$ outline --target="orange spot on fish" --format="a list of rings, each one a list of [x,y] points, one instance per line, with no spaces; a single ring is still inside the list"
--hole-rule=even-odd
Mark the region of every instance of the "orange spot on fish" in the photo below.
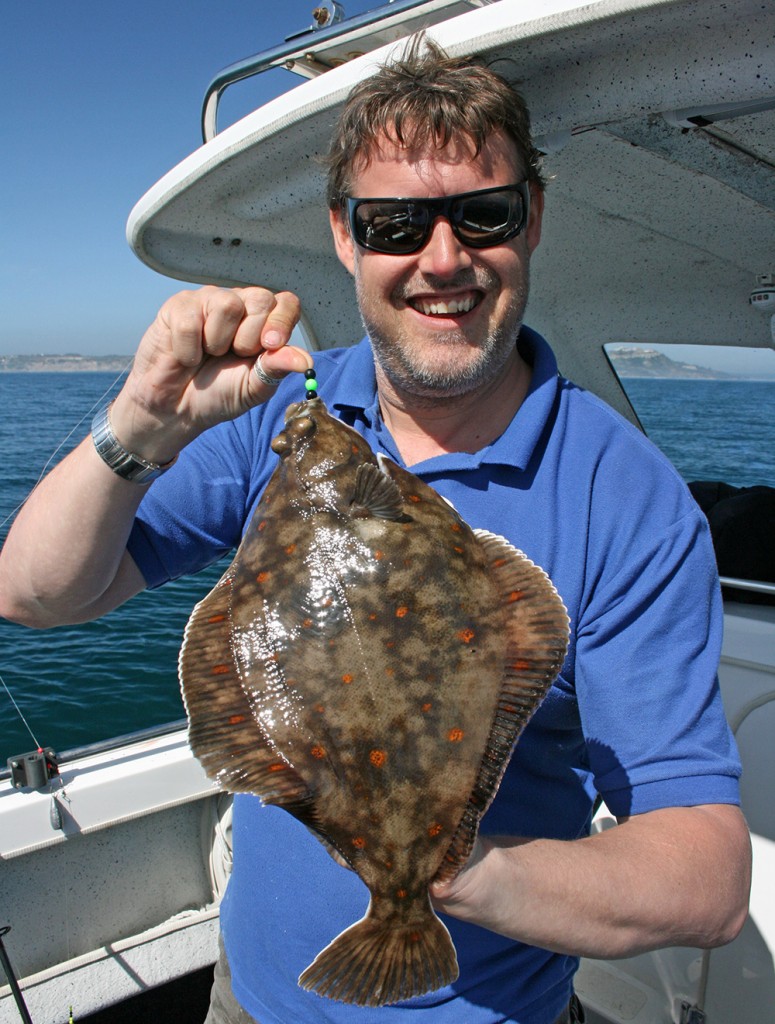
[[[231,670],[231,666],[224,664],[214,665],[212,669],[212,674],[228,674]]]
[[[391,648],[395,646],[395,641],[391,639],[386,641],[385,645],[387,648]]]
[[[462,554],[464,550],[464,548],[459,546],[453,546],[453,550],[457,553]]]
[[[325,757],[326,753],[325,749],[321,746],[315,746],[311,748],[311,755],[317,759],[321,759]]]
[[[313,620],[311,618],[308,618],[304,619],[302,624],[304,628],[309,628],[313,625]]]
[[[410,941],[414,943],[419,942],[421,937],[419,932],[412,932],[409,936]]]
[[[369,759],[372,765],[379,768],[383,767],[386,761],[386,755],[385,751],[378,749],[373,749],[369,755]]]
[[[370,621],[374,621],[378,618],[377,613],[370,613],[369,616]]]
[[[229,717],[229,724],[234,725],[242,723],[246,720],[246,716],[240,714],[236,714]]]
[[[366,844],[366,840],[360,836],[356,836],[351,841],[353,846],[359,849],[365,848]]]
[[[459,742],[463,739],[464,735],[464,731],[459,728],[454,728],[449,731],[447,739],[451,742]]]
[[[257,575],[256,579],[259,584],[265,583],[269,578],[271,574],[267,571],[262,571]]]
[[[433,706],[431,702],[427,702],[422,705],[422,706],[421,710],[425,713],[427,713],[431,710]]]
[[[264,530],[267,524],[267,520],[262,520],[258,525],[257,529],[260,531]]]
[[[374,555],[375,560],[382,560],[384,557],[384,552],[380,550],[375,550]]]
[[[404,899],[408,896],[407,890],[403,889],[397,889],[395,894],[398,899]]]
[[[516,602],[524,597],[524,592],[517,590],[511,592],[508,597],[508,602]]]
[[[292,543],[285,548],[285,552],[287,555],[291,555],[296,549],[296,543]]]
[[[321,704],[317,704],[319,705],[316,705],[315,710],[317,713],[322,714],[325,712],[325,706]]]
[[[393,677],[395,674],[395,669],[391,667],[389,667],[385,669],[385,674],[390,677]]]
[[[420,503],[422,499],[417,495],[412,494],[408,494],[410,495],[407,495],[408,499],[414,503]]]
[[[454,532],[459,532],[461,531],[461,527],[459,523],[455,522],[453,522],[451,526],[451,530]]]
[[[467,644],[471,642],[475,635],[474,631],[470,628],[464,628],[458,632],[457,637],[463,642]]]
[[[499,558],[492,563],[493,567],[499,568],[506,564],[507,560],[504,558]]]
[[[527,660],[522,659],[517,661],[511,666],[514,670],[519,671],[528,671],[531,667],[531,662]]]
[[[428,832],[429,836],[433,838],[439,835],[443,828],[442,824],[438,823],[434,823],[428,828]]]
[[[222,614],[214,615],[208,618],[208,623],[212,624],[216,624],[220,622],[225,621],[226,616]]]
[[[271,772],[277,772],[285,770],[287,766],[282,762],[277,763],[273,763],[268,766],[268,770]]]
[[[351,684],[353,681],[353,676],[350,674],[343,674],[342,679],[343,683],[347,684]]]
[[[399,606],[396,610],[396,617],[403,618],[408,614],[409,610],[408,606]]]

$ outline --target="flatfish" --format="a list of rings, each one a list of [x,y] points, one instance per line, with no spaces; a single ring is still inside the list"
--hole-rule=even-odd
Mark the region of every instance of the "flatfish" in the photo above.
[[[454,877],[470,856],[481,817],[493,799],[517,738],[560,669],[567,647],[569,619],[547,575],[501,537],[470,529],[445,499],[414,475],[373,451],[358,433],[330,415],[317,396],[288,407],[284,427],[271,446],[280,459],[230,568],[189,619],[180,658],[180,677],[190,725],[190,744],[208,774],[229,791],[256,793],[265,803],[280,805],[311,829],[369,887],[370,901],[366,916],[336,937],[301,975],[298,984],[328,998],[377,1007],[442,987],[458,977],[457,957],[449,933],[430,905],[429,882]]]

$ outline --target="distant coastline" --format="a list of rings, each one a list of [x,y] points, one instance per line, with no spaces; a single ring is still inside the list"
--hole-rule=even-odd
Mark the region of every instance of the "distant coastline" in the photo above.
[[[75,354],[50,355],[45,354],[31,354],[27,355],[0,355],[0,372],[102,372],[119,373],[128,368],[133,357],[127,355],[86,356]]]
[[[722,372],[710,368],[674,360],[654,350],[630,346],[619,346],[608,349],[608,356],[618,376],[623,379],[658,379],[745,380],[767,379]],[[90,356],[69,353],[65,354],[34,354],[0,355],[0,373],[28,372],[107,372],[117,374],[128,369],[132,359],[130,355],[112,355]]]
[[[685,379],[712,380],[740,380],[745,378],[740,376],[692,364],[676,361],[655,350],[626,346],[620,346],[607,351],[608,356],[618,376],[623,379]]]

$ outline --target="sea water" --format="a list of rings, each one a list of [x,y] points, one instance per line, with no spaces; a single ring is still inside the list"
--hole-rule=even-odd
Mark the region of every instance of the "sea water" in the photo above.
[[[198,575],[141,595],[94,623],[35,631],[0,620],[0,674],[40,745],[63,750],[183,718],[184,713],[177,681],[177,658],[185,623],[195,603],[208,593],[227,565],[227,559]],[[736,486],[775,485],[775,382],[680,380],[626,380],[626,388],[645,429],[687,480],[721,480]],[[104,373],[0,373],[0,523],[0,541],[5,537],[14,511],[33,487],[54,451],[57,461],[87,434],[93,412],[111,396],[114,379]],[[6,691],[0,685],[0,768],[9,756],[32,750],[34,743]]]

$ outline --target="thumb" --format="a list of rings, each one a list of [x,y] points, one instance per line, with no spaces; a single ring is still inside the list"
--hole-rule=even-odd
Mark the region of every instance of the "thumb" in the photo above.
[[[273,389],[290,373],[294,372],[302,374],[313,366],[312,359],[309,353],[302,349],[292,346],[285,346],[276,350],[265,350],[260,353],[254,362],[250,376],[250,391],[260,400],[266,400],[270,395]]]

